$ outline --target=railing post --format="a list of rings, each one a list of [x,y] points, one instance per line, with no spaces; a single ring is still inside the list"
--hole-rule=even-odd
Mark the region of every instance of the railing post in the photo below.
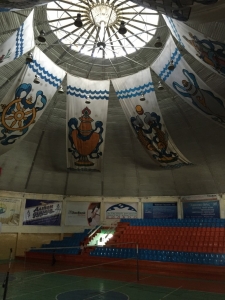
[[[137,269],[137,281],[139,281],[139,261],[138,252],[139,252],[138,249],[139,251],[138,246],[138,242],[136,245],[136,255]]]

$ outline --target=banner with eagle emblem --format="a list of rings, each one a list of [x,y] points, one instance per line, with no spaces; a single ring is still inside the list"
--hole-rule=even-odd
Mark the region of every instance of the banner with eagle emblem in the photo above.
[[[212,71],[222,76],[225,76],[225,43],[219,42],[220,41],[215,41],[210,38],[206,37],[201,33],[190,27],[184,23],[175,20],[169,17],[163,16],[165,20],[167,25],[170,29],[170,30],[173,35],[177,40],[191,55]]]
[[[35,47],[34,33],[33,28],[33,18],[34,12],[33,10],[24,22],[13,35],[2,44],[0,46],[0,67],[1,67],[10,62],[18,58],[24,54],[31,50]]]
[[[108,107],[109,89],[109,80],[100,81],[96,81],[75,77],[68,74],[67,77],[67,150],[67,167],[69,168],[83,170],[101,170],[102,159],[104,148],[105,140],[106,124]]]
[[[172,89],[186,102],[203,115],[224,127],[225,127],[225,100],[209,88],[205,82],[199,78],[199,76],[192,70],[187,62],[182,58],[181,54],[175,44],[173,40],[172,36],[170,36],[163,50],[158,58],[154,62],[151,67],[160,78]],[[172,62],[173,68],[171,65]]]
[[[15,80],[10,89],[3,99],[0,104],[0,155],[12,148],[15,143],[21,141],[24,137],[32,128],[45,110],[48,104],[61,84],[62,81],[65,76],[65,71],[53,63],[39,48],[35,47],[33,57],[33,62],[25,65]]]
[[[165,126],[157,101],[149,68],[148,68],[133,75],[112,80],[113,85],[125,115],[138,138],[138,139],[151,157],[161,166],[165,168],[174,168],[190,164],[190,163],[180,152],[176,147],[169,135]]]

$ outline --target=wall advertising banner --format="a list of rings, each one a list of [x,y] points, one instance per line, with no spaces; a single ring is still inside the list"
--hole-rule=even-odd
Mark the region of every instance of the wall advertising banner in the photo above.
[[[92,226],[96,226],[100,224],[100,211],[101,203],[99,202],[92,202],[94,203],[86,202],[67,202],[66,205],[66,212],[65,225],[71,225]]]
[[[19,225],[19,219],[20,213],[21,201],[20,199],[0,198],[0,223],[2,223],[4,225]]]
[[[108,219],[122,219],[120,218],[127,219],[133,219],[138,217],[137,212],[137,203],[105,203],[105,218]]]
[[[43,200],[26,199],[26,201],[24,215],[23,225],[32,225],[53,226],[60,226],[61,222],[62,204],[63,203],[59,201]]]
[[[211,194],[209,195],[195,195],[191,196],[181,197],[181,199],[183,206],[183,217],[184,219],[189,218],[220,218],[220,209],[219,196],[216,194]]]
[[[143,207],[144,211],[143,216],[144,219],[161,219],[159,218],[168,219],[177,219],[177,203],[144,203]]]

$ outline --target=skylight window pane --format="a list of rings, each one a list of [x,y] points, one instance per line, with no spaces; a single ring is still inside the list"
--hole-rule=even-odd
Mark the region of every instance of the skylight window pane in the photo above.
[[[79,0],[68,1],[65,3],[60,1],[50,2],[47,6],[47,17],[49,21],[54,21],[49,23],[50,27],[61,42],[68,45],[68,47],[72,46],[71,49],[86,55],[92,56],[93,49],[96,48],[94,52],[93,56],[102,58],[104,53],[106,58],[114,58],[114,50],[117,57],[126,55],[134,52],[141,47],[145,46],[151,39],[155,32],[153,29],[148,35],[147,31],[155,28],[154,23],[157,27],[159,16],[155,11],[142,7],[143,6],[132,8],[135,4],[130,1],[124,2],[124,0],[120,0],[116,1],[114,6],[106,0],[102,0],[100,1],[94,0],[87,5]],[[105,28],[107,27],[110,29],[105,31],[105,36],[102,41],[98,38],[96,39],[99,27]],[[74,23],[77,18],[77,13],[81,13],[81,21],[83,22],[83,26],[80,30]],[[125,21],[125,28],[128,31],[124,34],[120,34],[119,31],[121,21]],[[59,9],[56,11],[50,9],[52,9]],[[94,25],[95,27],[94,31],[92,32]],[[74,41],[76,41],[74,46]]]

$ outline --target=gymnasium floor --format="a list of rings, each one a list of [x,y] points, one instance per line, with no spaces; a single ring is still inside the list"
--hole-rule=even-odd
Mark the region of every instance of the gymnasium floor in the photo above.
[[[179,276],[158,275],[141,273],[139,275],[139,280],[137,283],[137,273],[134,271],[119,270],[102,265],[87,267],[68,264],[57,263],[53,267],[50,262],[42,263],[17,261],[12,263],[10,270],[10,277],[7,295],[6,299],[27,300],[84,300],[88,299],[99,300],[160,300],[164,299],[169,300],[225,300],[225,276],[219,280],[194,278],[190,278]],[[4,280],[8,267],[7,263],[0,264],[0,284]],[[3,288],[0,287],[0,299],[3,299]]]

